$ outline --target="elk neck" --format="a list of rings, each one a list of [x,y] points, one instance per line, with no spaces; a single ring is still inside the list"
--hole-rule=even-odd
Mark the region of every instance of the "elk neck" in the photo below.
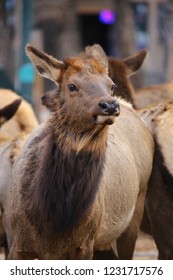
[[[98,126],[92,131],[81,131],[76,134],[66,126],[66,117],[63,122],[56,118],[56,128],[49,130],[44,147],[41,152],[36,168],[32,175],[32,181],[25,182],[25,187],[22,194],[26,204],[28,204],[26,214],[30,221],[40,234],[44,229],[59,235],[70,232],[75,227],[81,224],[87,217],[92,207],[98,190],[104,167],[107,133],[107,127]],[[51,128],[54,127],[55,118],[50,118]]]

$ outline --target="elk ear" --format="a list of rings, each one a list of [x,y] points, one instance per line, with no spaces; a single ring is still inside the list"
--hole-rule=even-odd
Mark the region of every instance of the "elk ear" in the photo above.
[[[59,81],[59,79],[62,68],[66,67],[65,66],[64,62],[60,61],[59,61],[53,57],[39,50],[28,44],[27,44],[25,49],[28,56],[34,65],[36,69],[40,75],[51,80],[55,82],[55,83]]]
[[[42,105],[47,106],[45,107],[51,111],[53,111],[55,106],[54,107],[55,102],[55,98],[56,99],[58,95],[58,91],[56,90],[52,90],[50,91],[46,91],[48,92],[44,93],[42,97],[41,96]]]
[[[107,73],[108,71],[108,59],[104,51],[100,45],[99,44],[95,44],[92,46],[87,46],[85,49],[86,56],[89,57],[93,58],[103,64],[103,65],[106,69]]]
[[[146,57],[148,52],[145,49],[140,51],[139,52],[132,56],[126,58],[122,60],[123,62],[126,66],[127,71],[127,75],[130,76],[132,75],[140,69]]]
[[[0,125],[4,124],[7,121],[13,117],[16,112],[18,108],[21,103],[22,100],[20,99],[18,99],[14,101],[10,104],[1,109],[0,110]]]

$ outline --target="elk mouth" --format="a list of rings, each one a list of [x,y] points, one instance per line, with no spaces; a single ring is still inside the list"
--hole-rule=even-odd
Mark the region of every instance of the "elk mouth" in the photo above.
[[[114,122],[116,117],[119,116],[120,112],[120,108],[119,104],[116,100],[106,101],[104,100],[99,103],[94,115],[93,115],[95,123],[95,124],[104,125],[112,125]]]
[[[117,115],[106,115],[108,116],[102,115],[96,115],[98,116],[94,116],[94,118],[95,124],[104,125],[112,125],[114,123],[116,116]]]

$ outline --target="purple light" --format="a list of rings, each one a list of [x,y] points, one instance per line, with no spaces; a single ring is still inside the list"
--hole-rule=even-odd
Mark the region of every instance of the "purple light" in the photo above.
[[[116,16],[114,12],[110,10],[102,10],[99,14],[99,18],[100,22],[101,22],[105,24],[113,24],[116,20]]]

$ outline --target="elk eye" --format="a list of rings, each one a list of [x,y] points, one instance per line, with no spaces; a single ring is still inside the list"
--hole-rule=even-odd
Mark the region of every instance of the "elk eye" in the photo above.
[[[112,84],[111,89],[112,92],[114,92],[117,87],[115,84]]]
[[[115,91],[117,87],[115,84],[112,84],[111,89],[111,95],[114,96],[115,92]]]
[[[71,92],[78,91],[77,87],[73,84],[68,84],[68,88]]]

